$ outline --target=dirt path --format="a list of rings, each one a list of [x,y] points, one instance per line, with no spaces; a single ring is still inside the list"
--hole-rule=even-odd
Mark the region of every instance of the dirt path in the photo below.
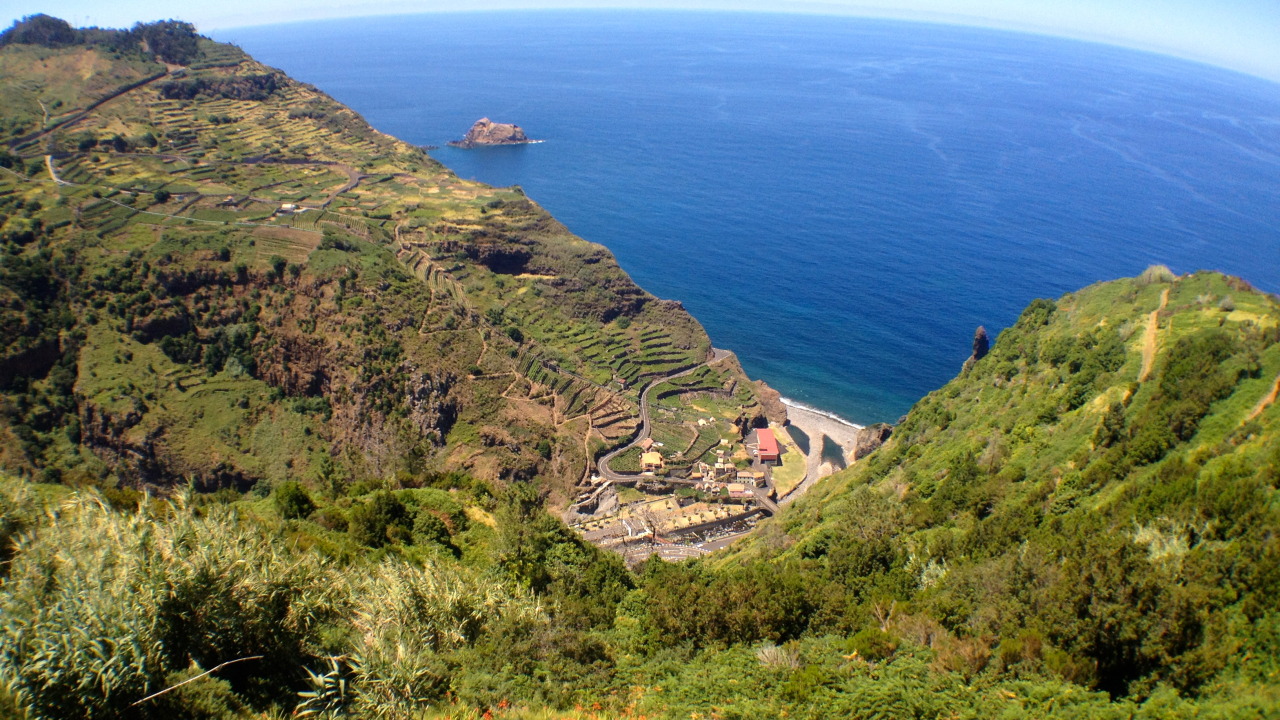
[[[1147,327],[1144,333],[1142,354],[1143,358],[1142,365],[1138,380],[1142,382],[1148,379],[1154,363],[1157,347],[1158,324],[1159,314],[1166,307],[1169,294],[1169,287],[1162,291],[1160,303],[1157,309],[1149,314]]]
[[[61,128],[72,125],[82,119],[102,105],[125,94],[168,76],[170,72],[166,71],[148,76],[135,82],[115,89],[104,96],[94,101],[84,108],[73,112],[62,119],[51,125],[47,125],[41,129],[18,138],[9,141],[8,146],[15,149],[23,145],[40,139]]]
[[[1269,393],[1262,398],[1246,418],[1246,422],[1254,420],[1280,397],[1280,376],[1277,377]]]
[[[53,155],[45,155],[45,163],[49,174],[54,183],[58,185],[73,185],[73,184],[63,180],[58,176],[54,165],[53,164]]]

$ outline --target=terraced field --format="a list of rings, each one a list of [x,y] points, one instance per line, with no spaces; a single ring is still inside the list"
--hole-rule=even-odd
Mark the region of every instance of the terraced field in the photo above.
[[[649,382],[707,362],[710,341],[680,306],[648,296],[629,280],[605,249],[574,237],[516,189],[497,189],[457,179],[419,149],[373,131],[352,111],[225,46],[202,41],[205,54],[183,71],[142,68],[79,102],[93,111],[65,112],[63,125],[10,145],[28,167],[46,160],[56,173],[2,174],[0,192],[35,202],[47,227],[67,233],[59,242],[82,243],[77,227],[92,227],[92,244],[79,255],[106,268],[139,262],[162,271],[175,297],[147,305],[150,316],[124,312],[121,301],[103,301],[126,338],[133,321],[148,329],[137,335],[152,350],[164,340],[166,363],[150,363],[161,379],[131,369],[133,386],[160,383],[167,408],[187,403],[221,426],[226,438],[212,456],[182,441],[184,422],[168,421],[173,441],[164,445],[185,472],[259,474],[278,465],[264,443],[300,451],[298,473],[315,463],[316,437],[360,447],[349,462],[351,472],[377,475],[420,434],[436,447],[413,449],[445,467],[459,466],[481,476],[549,477],[562,488],[589,477],[596,457],[637,437],[640,392]],[[719,398],[722,431],[739,415],[760,412],[753,395],[731,392],[737,382],[726,372],[704,368],[662,386],[655,400],[664,409],[654,433],[665,453],[704,452],[722,433],[695,429],[699,414],[686,400]],[[232,342],[220,334],[229,321],[254,328],[252,344],[236,351],[243,378],[207,373],[183,363]],[[331,388],[332,429],[292,421],[277,412],[280,391],[308,393]],[[401,437],[369,437],[367,427],[378,416],[398,418]],[[137,350],[106,335],[97,363]],[[157,428],[161,410],[145,400],[141,427]],[[272,417],[285,435],[271,440],[253,427]],[[100,393],[90,393],[115,412],[129,412]]]

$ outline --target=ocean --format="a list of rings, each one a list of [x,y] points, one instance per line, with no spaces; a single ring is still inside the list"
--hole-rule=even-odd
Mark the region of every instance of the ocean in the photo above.
[[[655,295],[678,300],[703,323],[716,346],[734,350],[751,377],[764,379],[788,398],[861,423],[897,420],[918,399],[958,373],[979,324],[994,334],[1012,323],[1027,303],[1165,263],[1178,273],[1210,268],[1241,276],[1263,290],[1280,291],[1280,84],[1182,60],[1103,45],[1007,32],[880,20],[792,15],[615,11],[542,11],[421,15],[287,24],[212,32],[356,109],[378,129],[416,144],[443,146],[431,153],[461,176],[500,186],[518,185],[580,236],[607,246],[637,282]],[[520,125],[542,144],[470,150],[442,147],[483,116]]]

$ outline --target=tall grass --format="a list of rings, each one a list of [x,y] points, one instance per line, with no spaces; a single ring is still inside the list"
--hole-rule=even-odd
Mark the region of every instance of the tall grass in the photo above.
[[[336,566],[313,552],[293,549],[224,506],[188,507],[185,502],[146,501],[134,514],[114,511],[94,494],[76,494],[41,514],[18,481],[0,476],[0,528],[18,538],[0,588],[0,704],[42,718],[242,717],[243,706],[292,708],[308,685],[306,667],[323,667],[324,658],[337,655],[350,686],[340,703],[361,717],[411,717],[444,695],[450,675],[439,654],[474,642],[497,623],[510,627],[545,622],[534,598],[460,566],[430,564],[419,568],[390,558],[374,566]],[[262,656],[230,666],[203,682],[204,692],[174,692],[140,704],[134,703],[168,686],[233,659]],[[228,709],[222,714],[195,713],[182,703],[217,690],[228,697],[214,704]]]

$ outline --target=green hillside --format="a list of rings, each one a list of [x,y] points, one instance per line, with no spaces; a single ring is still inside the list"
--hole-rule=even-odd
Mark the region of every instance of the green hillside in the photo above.
[[[635,287],[604,248],[576,238],[519,191],[461,181],[419,149],[379,133],[325,95],[173,21],[120,30],[81,29],[38,15],[0,34],[0,455],[0,718],[815,718],[1266,718],[1280,715],[1280,342],[1280,303],[1241,280],[1206,272],[1180,278],[1161,268],[1031,306],[950,384],[920,400],[881,449],[822,482],[738,544],[698,561],[626,567],[620,556],[595,548],[544,509],[565,506],[596,458],[636,433],[640,390],[651,384],[653,438],[684,450],[670,464],[684,466],[763,421],[761,402],[732,358],[712,357],[706,334],[682,308]]]
[[[1252,673],[1274,672],[1275,646],[1249,651],[1257,641],[1275,642],[1280,571],[1280,518],[1276,488],[1280,478],[1280,409],[1274,404],[1280,371],[1280,303],[1239,280],[1207,272],[1177,279],[1159,267],[1136,279],[1103,283],[1053,301],[1035,300],[984,357],[943,388],[921,399],[876,454],[826,481],[720,564],[727,568],[751,559],[821,582],[828,591],[810,616],[833,628],[872,627],[931,646],[967,672],[1046,673],[1118,695],[1143,695],[1163,683],[1189,694],[1221,687],[1222,675],[1257,661]]]
[[[74,486],[142,488],[190,479],[205,490],[295,480],[315,488],[322,460],[352,482],[414,486],[430,473],[459,470],[496,482],[538,480],[561,505],[598,455],[633,436],[638,426],[638,392],[646,383],[709,361],[706,333],[677,303],[655,299],[633,284],[604,248],[576,238],[516,188],[499,189],[460,180],[417,148],[379,133],[324,94],[171,21],[125,31],[77,30],[43,15],[17,24],[0,39],[0,143],[0,341],[0,468]],[[724,362],[706,371],[743,387],[727,423],[745,429],[763,412],[739,368]]]

